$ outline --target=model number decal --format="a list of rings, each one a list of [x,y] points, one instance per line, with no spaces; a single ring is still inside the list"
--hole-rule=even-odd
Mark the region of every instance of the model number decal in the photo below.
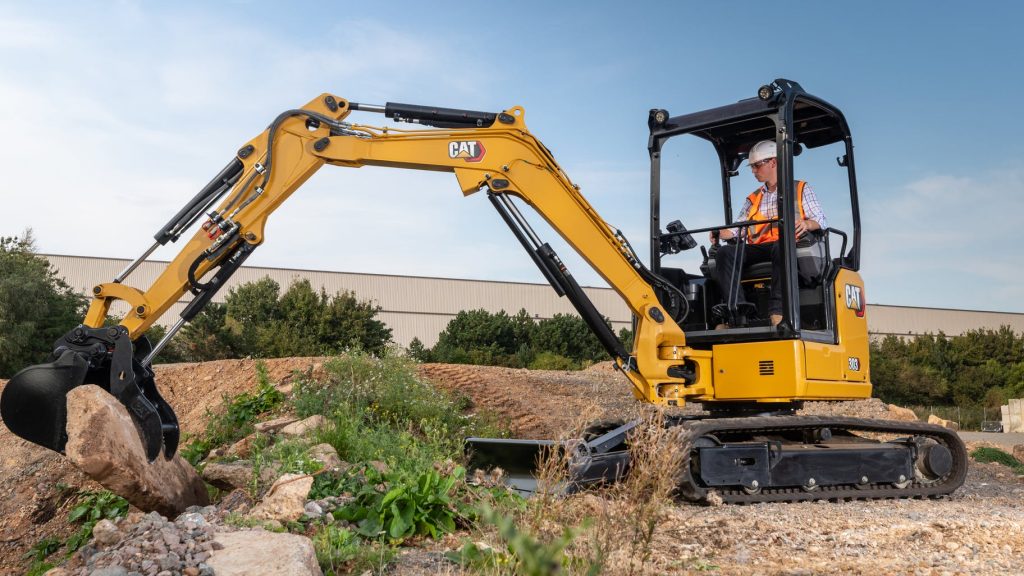
[[[448,143],[449,149],[449,157],[453,159],[461,158],[468,162],[477,162],[481,161],[486,151],[483,145],[480,141],[453,141]]]
[[[865,313],[865,303],[863,297],[863,289],[859,286],[847,284],[845,286],[845,299],[847,308],[855,311],[857,317],[863,317]]]
[[[860,371],[860,362],[859,358],[855,357],[848,357],[848,366],[851,371]]]

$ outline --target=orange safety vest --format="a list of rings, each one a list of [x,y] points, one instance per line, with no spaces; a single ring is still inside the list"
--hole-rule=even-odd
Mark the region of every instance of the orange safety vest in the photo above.
[[[748,244],[758,244],[775,242],[779,240],[778,222],[750,226],[746,228],[748,235]],[[751,205],[746,218],[749,222],[769,219],[759,211],[760,205],[765,187],[761,187],[747,197]],[[804,181],[797,181],[796,192],[796,207],[801,219],[806,219],[802,200],[805,183]]]

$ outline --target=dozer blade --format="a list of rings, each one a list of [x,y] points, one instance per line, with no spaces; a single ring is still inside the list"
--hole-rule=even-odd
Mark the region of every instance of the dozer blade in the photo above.
[[[26,368],[15,375],[7,384],[0,399],[0,416],[11,431],[24,439],[62,453],[67,442],[67,392],[82,384],[96,384],[114,396],[124,405],[137,428],[148,460],[152,463],[163,451],[165,458],[170,459],[176,451],[179,439],[178,421],[173,411],[160,395],[154,383],[152,370],[141,365],[133,354],[134,346],[123,328],[92,329],[80,326],[58,341],[55,352],[56,361]],[[140,337],[139,349],[145,353],[149,343]]]
[[[71,351],[66,351],[54,362],[28,367],[15,374],[5,387],[0,402],[0,415],[7,426],[13,433],[31,442],[62,453],[67,440],[65,427],[67,418],[66,395],[70,390],[83,384],[88,370],[88,361]]]
[[[556,486],[549,486],[544,489],[556,492],[573,492],[584,486],[595,484],[610,484],[620,479],[627,472],[629,459],[626,441],[628,433],[638,425],[637,420],[602,429],[599,433],[584,434],[583,438],[562,441],[546,440],[471,438],[465,440],[470,469],[491,470],[499,468],[504,472],[502,479],[506,485],[520,493],[529,495],[538,491],[538,475],[546,458],[553,457],[565,458],[567,465],[566,478]]]

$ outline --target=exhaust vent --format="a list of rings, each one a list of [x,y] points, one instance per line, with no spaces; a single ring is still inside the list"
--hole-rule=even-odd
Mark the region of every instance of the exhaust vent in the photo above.
[[[774,360],[762,360],[758,362],[759,368],[759,374],[762,376],[774,376]]]

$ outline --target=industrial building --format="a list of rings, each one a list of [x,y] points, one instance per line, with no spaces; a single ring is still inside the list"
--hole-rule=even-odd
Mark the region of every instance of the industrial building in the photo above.
[[[432,346],[449,321],[461,310],[484,309],[493,312],[504,310],[512,315],[523,308],[537,320],[549,318],[558,313],[576,313],[566,298],[557,298],[550,285],[544,284],[372,274],[242,266],[215,298],[214,302],[223,302],[231,287],[269,277],[277,282],[283,291],[295,280],[307,278],[315,289],[323,288],[328,294],[352,290],[360,300],[369,300],[381,308],[377,317],[392,329],[393,341],[405,347],[415,336],[427,346]],[[906,336],[943,332],[948,335],[957,335],[969,330],[1009,325],[1015,332],[1024,332],[1024,314],[869,304],[867,314],[870,333],[875,336],[893,335]],[[131,262],[127,259],[56,255],[44,255],[68,285],[86,295],[91,295],[92,286],[110,281]],[[601,313],[610,320],[615,331],[632,326],[629,309],[612,289],[589,287],[584,290]],[[145,261],[133,272],[127,283],[137,287],[148,287],[166,267],[167,261]],[[175,304],[158,322],[164,326],[173,324],[188,300]],[[111,313],[124,314],[127,310],[114,307]]]

